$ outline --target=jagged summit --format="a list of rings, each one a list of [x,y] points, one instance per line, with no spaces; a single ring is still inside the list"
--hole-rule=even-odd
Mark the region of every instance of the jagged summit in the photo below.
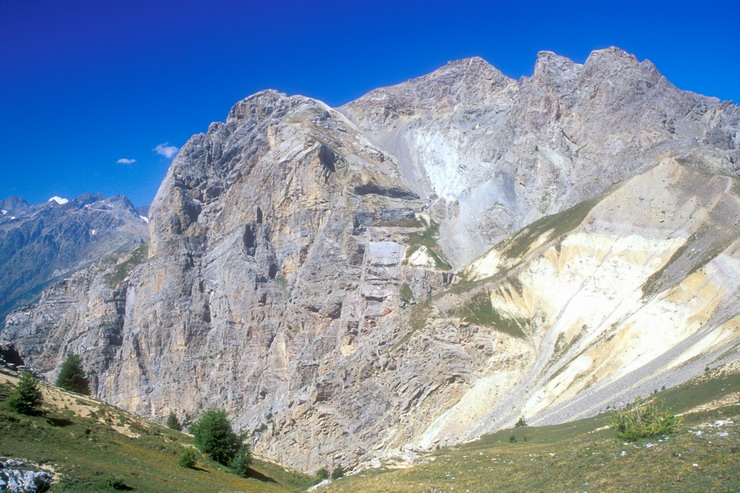
[[[557,79],[574,79],[579,75],[582,65],[577,63],[566,57],[562,56],[550,51],[539,51],[532,78],[539,80],[546,79],[550,80]]]
[[[11,196],[4,199],[0,200],[0,209],[1,209],[7,212],[3,215],[11,214],[9,215],[15,215],[15,213],[19,213],[27,210],[30,206],[24,198],[19,196]]]

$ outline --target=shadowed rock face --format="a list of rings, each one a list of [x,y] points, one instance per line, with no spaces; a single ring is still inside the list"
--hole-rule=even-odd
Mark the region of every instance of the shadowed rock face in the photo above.
[[[30,302],[49,281],[78,269],[98,259],[105,254],[120,249],[128,249],[148,239],[148,227],[145,220],[141,218],[127,198],[120,196],[107,199],[97,194],[85,194],[72,201],[51,201],[30,207],[20,196],[0,200],[0,315],[3,319],[8,311],[22,302]]]
[[[309,98],[264,91],[237,103],[226,120],[191,138],[174,161],[151,208],[149,255],[110,257],[48,289],[37,306],[10,314],[6,323],[26,363],[53,376],[67,350],[83,353],[99,397],[141,414],[164,418],[170,412],[194,415],[211,406],[225,407],[240,428],[251,430],[256,453],[310,472],[325,466],[354,464],[412,445],[426,447],[455,442],[514,423],[522,414],[532,423],[550,423],[588,415],[663,385],[674,385],[729,357],[737,339],[737,171],[740,113],[735,105],[677,90],[649,63],[613,48],[594,52],[583,66],[548,52],[540,53],[533,77],[512,81],[479,58],[455,61],[427,76],[373,92],[337,110]]]

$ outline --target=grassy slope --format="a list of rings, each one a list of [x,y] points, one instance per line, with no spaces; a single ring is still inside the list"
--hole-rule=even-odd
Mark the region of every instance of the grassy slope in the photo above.
[[[190,436],[142,420],[119,409],[93,400],[44,387],[44,416],[31,417],[17,414],[4,408],[0,409],[0,456],[19,458],[52,467],[62,478],[52,486],[51,492],[89,492],[112,491],[106,487],[106,477],[111,474],[118,476],[134,491],[147,492],[270,492],[303,491],[313,483],[313,479],[265,461],[255,460],[253,467],[253,477],[245,479],[229,473],[224,467],[204,458],[198,460],[198,470],[185,469],[177,465],[177,459],[191,442]],[[5,400],[12,388],[6,375],[0,375],[0,400]]]
[[[716,376],[662,392],[653,397],[676,412],[683,413],[699,405],[721,398],[725,399],[724,406],[707,411],[687,413],[684,417],[681,431],[665,440],[647,439],[629,445],[616,438],[613,430],[605,429],[610,416],[605,415],[560,425],[541,427],[524,427],[497,432],[470,443],[439,450],[431,455],[432,461],[409,469],[378,469],[362,472],[335,482],[319,490],[330,492],[420,492],[565,491],[612,492],[635,491],[740,491],[740,404],[735,397],[740,388],[740,375]],[[735,422],[720,427],[700,426],[730,417]],[[517,439],[517,443],[509,443],[513,434]]]

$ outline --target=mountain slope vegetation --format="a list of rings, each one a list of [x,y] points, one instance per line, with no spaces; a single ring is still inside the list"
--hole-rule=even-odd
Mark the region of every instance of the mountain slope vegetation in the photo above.
[[[255,458],[248,478],[243,478],[231,473],[223,466],[198,453],[197,466],[193,469],[178,466],[178,459],[185,450],[192,449],[192,436],[153,423],[97,400],[42,384],[43,414],[39,416],[29,416],[16,413],[0,406],[0,457],[20,459],[54,472],[55,478],[51,488],[51,493],[73,491],[77,493],[109,491],[110,478],[118,478],[122,488],[132,491],[170,493],[174,491],[211,492],[283,492],[303,491],[313,483],[313,479],[270,462]],[[6,400],[18,379],[13,373],[0,370],[0,401]]]
[[[486,435],[476,440],[419,456],[415,460],[424,464],[404,468],[401,453],[397,462],[390,460],[377,469],[370,469],[318,488],[318,492],[407,492],[430,493],[476,492],[560,492],[564,491],[595,492],[649,491],[656,492],[737,491],[740,486],[740,375],[725,368],[712,371],[681,386],[654,394],[648,399],[679,413],[682,423],[677,433],[661,437],[647,438],[630,443],[617,438],[615,430],[609,427],[611,412],[565,424],[537,427],[517,427]]]

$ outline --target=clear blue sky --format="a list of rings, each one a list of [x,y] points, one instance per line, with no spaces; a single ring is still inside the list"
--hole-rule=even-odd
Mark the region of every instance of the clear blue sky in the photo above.
[[[571,2],[394,0],[350,1],[212,0],[208,1],[0,0],[0,196],[21,195],[35,203],[56,195],[72,198],[86,192],[129,195],[137,206],[150,203],[170,161],[152,150],[161,143],[180,146],[194,133],[205,131],[211,121],[223,121],[233,103],[266,87],[317,98],[338,106],[376,87],[393,84],[431,71],[451,60],[479,54],[512,78],[531,74],[538,50],[551,50],[582,63],[592,49],[615,45],[655,64],[677,87],[725,99],[740,101],[740,0]],[[129,164],[116,163],[123,158],[137,161]]]

